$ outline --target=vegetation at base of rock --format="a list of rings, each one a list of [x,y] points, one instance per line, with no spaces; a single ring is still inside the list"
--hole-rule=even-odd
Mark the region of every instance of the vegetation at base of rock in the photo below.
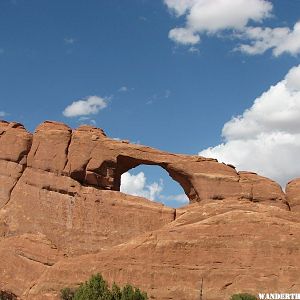
[[[257,297],[253,295],[245,293],[241,293],[239,294],[235,294],[231,296],[230,300],[257,300]]]
[[[122,288],[114,283],[110,289],[109,285],[103,278],[100,274],[95,274],[97,275],[92,275],[90,279],[86,282],[82,284],[76,289],[65,288],[61,290],[61,299],[64,300],[147,300],[148,298],[147,294],[139,289],[131,286],[132,285],[126,285]]]
[[[70,300],[74,299],[75,290],[69,288],[65,288],[61,290],[61,299],[66,300]]]

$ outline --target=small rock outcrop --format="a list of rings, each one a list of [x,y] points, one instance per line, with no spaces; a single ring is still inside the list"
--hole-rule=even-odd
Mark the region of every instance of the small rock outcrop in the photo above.
[[[299,201],[300,179],[289,182],[285,194],[276,182],[251,172],[237,172],[233,166],[219,163],[214,159],[163,152],[149,147],[111,139],[100,129],[84,125],[75,130],[62,123],[46,121],[31,134],[19,123],[0,121],[0,290],[7,291],[23,299],[59,299],[59,291],[62,287],[75,285],[97,272],[101,272],[108,280],[141,286],[154,299],[197,299],[200,279],[204,278],[206,299],[217,300],[243,289],[252,292],[276,290],[291,292],[300,288],[299,269],[300,242]],[[181,185],[190,201],[190,205],[176,210],[140,197],[126,195],[120,192],[120,180],[123,173],[141,164],[161,166],[171,177]]]
[[[289,182],[286,187],[286,194],[287,200],[289,204],[291,210],[294,211],[300,212],[300,177]]]

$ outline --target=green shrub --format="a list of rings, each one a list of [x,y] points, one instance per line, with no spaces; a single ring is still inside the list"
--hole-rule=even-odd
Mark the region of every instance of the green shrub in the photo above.
[[[121,293],[121,298],[112,299],[115,300],[144,300],[148,299],[147,294],[143,292],[142,292],[138,289],[131,287],[133,286],[127,285],[125,285]]]
[[[61,290],[61,299],[66,300],[73,300],[75,292],[75,291],[69,288],[65,288]]]
[[[230,300],[257,300],[257,297],[250,294],[244,293],[240,293],[242,294],[235,294],[231,296]]]
[[[100,274],[91,276],[91,277],[88,281],[80,285],[76,290],[72,290],[68,288],[61,290],[61,299],[66,300],[148,300],[147,294],[141,291],[137,288],[127,285],[121,288],[114,283],[110,289],[107,282],[103,278]]]
[[[110,297],[110,291],[107,282],[103,279],[101,275],[97,274],[92,276],[89,281],[85,282],[85,283],[80,285],[80,286],[76,291],[74,296],[74,300],[110,300],[109,295]]]

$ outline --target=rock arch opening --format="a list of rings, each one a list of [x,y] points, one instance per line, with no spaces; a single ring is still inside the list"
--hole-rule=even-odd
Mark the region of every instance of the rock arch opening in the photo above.
[[[148,199],[152,201],[162,203],[167,206],[175,208],[181,207],[189,204],[189,198],[188,198],[180,184],[171,178],[165,170],[159,166],[153,165],[144,165],[142,164],[122,174],[121,177],[120,191],[124,193],[136,196],[140,196]]]
[[[151,161],[132,158],[133,157],[118,156],[117,161],[117,166],[114,178],[114,183],[115,189],[128,194],[142,196],[151,200],[164,203],[165,205],[173,207],[180,207],[188,204],[193,198],[195,194],[192,186],[188,179],[170,168],[166,163],[158,163]]]

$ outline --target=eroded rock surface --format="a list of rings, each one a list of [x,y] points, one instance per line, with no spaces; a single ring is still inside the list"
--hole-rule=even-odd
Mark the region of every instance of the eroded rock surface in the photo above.
[[[291,210],[300,212],[300,177],[289,182],[286,187],[286,194],[289,205]]]
[[[111,281],[134,284],[143,288],[155,299],[198,299],[200,281],[203,276],[205,287],[205,299],[218,300],[238,291],[259,292],[265,291],[300,292],[299,251],[300,247],[299,180],[290,182],[284,194],[278,184],[271,180],[249,172],[237,172],[234,167],[219,163],[213,159],[168,153],[140,145],[133,145],[125,141],[118,141],[108,138],[102,130],[88,126],[82,126],[74,130],[61,123],[47,121],[40,125],[32,135],[20,124],[1,121],[0,126],[0,260],[0,290],[8,291],[23,299],[59,299],[59,290],[66,286],[73,286],[86,279],[93,273],[100,272]],[[141,164],[158,165],[165,169],[183,188],[190,200],[190,206],[176,210],[142,198],[119,193],[121,174]]]

